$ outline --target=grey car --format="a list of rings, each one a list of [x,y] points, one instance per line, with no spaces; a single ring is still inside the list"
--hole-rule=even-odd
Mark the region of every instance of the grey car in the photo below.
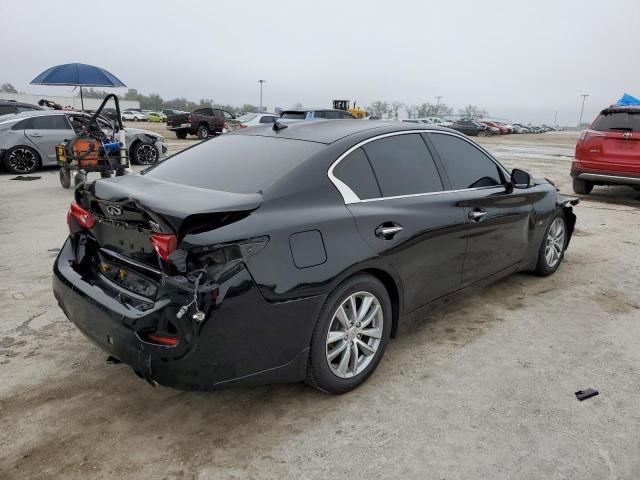
[[[43,166],[56,165],[56,146],[74,136],[89,119],[90,115],[82,112],[42,110],[0,116],[0,162],[10,172],[20,174],[30,173]],[[132,163],[139,164],[153,164],[165,157],[167,150],[163,137],[153,132],[132,128],[126,128],[126,141]],[[113,124],[101,116],[98,120],[102,128],[107,131],[111,130]]]

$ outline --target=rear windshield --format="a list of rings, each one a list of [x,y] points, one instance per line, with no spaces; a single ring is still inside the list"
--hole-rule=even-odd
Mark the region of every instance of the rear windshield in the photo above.
[[[280,118],[287,119],[303,120],[306,118],[307,112],[283,112],[283,113]]]
[[[640,131],[640,109],[637,113],[621,112],[613,112],[605,114],[600,114],[593,123],[591,127],[592,130],[600,131],[609,130],[634,131]]]
[[[215,190],[239,193],[253,193],[262,191],[290,171],[302,161],[323,148],[322,144],[297,140],[292,140],[279,138],[231,134],[215,138],[188,149],[142,173],[148,177],[174,183]]]

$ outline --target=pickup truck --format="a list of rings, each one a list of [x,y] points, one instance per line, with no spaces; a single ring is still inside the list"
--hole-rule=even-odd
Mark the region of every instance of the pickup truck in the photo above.
[[[190,113],[183,113],[167,116],[167,129],[175,131],[177,138],[184,139],[188,134],[195,135],[202,140],[209,138],[210,136],[222,133],[226,123],[228,126],[235,118],[232,114],[222,109],[206,107],[198,109]]]

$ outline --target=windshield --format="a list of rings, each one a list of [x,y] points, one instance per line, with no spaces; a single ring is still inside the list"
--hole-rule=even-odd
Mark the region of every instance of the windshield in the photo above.
[[[640,109],[637,113],[625,112],[612,112],[604,114],[600,114],[593,123],[590,129],[598,131],[610,130],[631,131],[640,131]]]
[[[301,162],[324,147],[324,145],[312,142],[269,137],[230,134],[215,138],[192,147],[147,170],[143,174],[151,178],[196,187],[238,193],[257,193],[271,185]]]
[[[238,120],[241,122],[248,122],[256,118],[258,116],[255,114],[248,113],[238,117],[237,121]]]

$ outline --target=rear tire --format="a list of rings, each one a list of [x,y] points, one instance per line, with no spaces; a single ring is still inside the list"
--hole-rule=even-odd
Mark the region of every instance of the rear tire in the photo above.
[[[540,276],[548,276],[554,273],[559,267],[564,257],[568,236],[568,230],[564,214],[561,210],[557,210],[550,219],[544,234],[539,250],[538,261],[536,266],[535,273]]]
[[[587,181],[577,178],[573,178],[572,186],[575,193],[585,195],[590,194],[593,189],[594,185],[592,182]]]
[[[188,133],[185,131],[176,131],[176,137],[179,139],[186,139]]]
[[[15,146],[6,150],[4,157],[4,167],[10,172],[14,174],[30,174],[40,168],[41,164],[40,156],[33,148],[26,146]]]
[[[205,140],[210,137],[209,136],[209,128],[203,125],[197,128],[197,135],[199,139],[204,140]]]
[[[330,294],[321,310],[312,336],[306,381],[310,385],[326,393],[339,394],[348,392],[360,386],[376,369],[385,351],[390,335],[392,323],[392,312],[391,303],[387,290],[379,280],[368,274],[358,274],[344,281]]]

